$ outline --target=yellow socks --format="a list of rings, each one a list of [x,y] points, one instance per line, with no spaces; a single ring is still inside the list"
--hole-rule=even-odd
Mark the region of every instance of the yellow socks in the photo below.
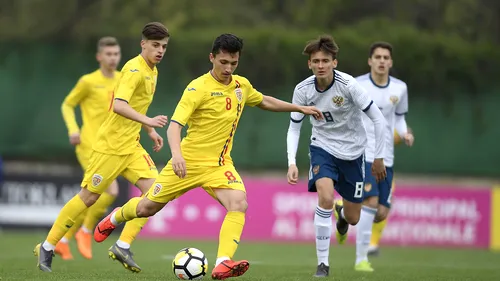
[[[147,218],[136,218],[127,222],[124,227],[119,238],[119,241],[124,243],[130,247],[131,244],[135,239],[142,229],[142,228],[147,222],[149,218],[145,217]]]
[[[88,208],[78,194],[65,204],[65,205],[61,210],[51,229],[48,234],[46,241],[50,246],[55,248],[55,246],[63,237],[67,232],[75,223],[78,217],[82,212]],[[44,248],[46,248],[46,243],[44,243]]]
[[[127,202],[127,203],[117,210],[114,216],[115,217],[110,219],[114,225],[116,221],[118,223],[122,223],[137,218],[137,207],[139,203],[142,198],[140,197],[135,197],[131,199]]]
[[[372,230],[372,234],[370,242],[370,246],[374,247],[378,247],[384,229],[387,224],[388,219],[385,219],[385,220],[373,224]]]
[[[108,207],[113,204],[116,197],[109,194],[110,193],[104,192],[106,193],[101,194],[99,198],[88,210],[88,212],[83,222],[83,226],[92,233],[97,223],[103,216],[106,212]]]
[[[71,240],[74,236],[77,231],[78,231],[82,224],[88,211],[88,209],[86,209],[78,216],[73,225],[66,233],[64,237],[66,240],[67,241]]]
[[[218,251],[217,258],[226,258],[231,259],[235,253],[240,242],[240,238],[242,233],[245,222],[245,213],[239,212],[230,211],[226,215],[223,223],[221,227],[219,239],[219,246]]]

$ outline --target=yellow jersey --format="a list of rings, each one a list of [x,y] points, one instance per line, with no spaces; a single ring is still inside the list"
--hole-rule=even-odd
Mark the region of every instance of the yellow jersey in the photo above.
[[[230,85],[225,85],[217,81],[211,74],[207,73],[191,82],[185,90],[170,121],[188,127],[187,134],[181,143],[181,150],[186,163],[199,166],[220,166],[233,163],[230,154],[233,144],[234,136],[245,105],[255,106],[261,103],[263,99],[263,95],[255,89],[247,79],[241,76],[233,75]]]
[[[122,69],[121,76],[115,89],[112,103],[116,99],[125,101],[136,111],[145,115],[153,99],[158,74],[157,67],[151,69],[141,55],[138,56],[128,61]],[[132,154],[139,145],[140,133],[142,125],[141,123],[131,120],[113,112],[113,103],[109,108],[109,113],[106,119],[99,129],[96,142],[93,145],[93,149],[98,152],[108,154],[121,155]]]
[[[112,94],[119,78],[119,72],[116,71],[113,78],[105,77],[99,68],[97,71],[82,76],[74,87],[64,100],[61,107],[63,118],[68,130],[68,134],[80,133],[80,146],[87,148],[92,148],[92,144],[95,140],[99,128],[106,118],[112,99]],[[82,116],[82,125],[80,129],[75,117],[75,113],[74,108],[79,104]]]

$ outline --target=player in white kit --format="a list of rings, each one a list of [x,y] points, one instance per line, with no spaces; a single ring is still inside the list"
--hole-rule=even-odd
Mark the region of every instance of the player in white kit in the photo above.
[[[376,150],[377,159],[373,162],[372,169],[373,176],[379,180],[384,180],[386,173],[383,158],[385,146],[384,144],[386,123],[382,114],[366,92],[351,75],[336,70],[338,47],[331,36],[322,36],[317,39],[309,42],[306,46],[303,53],[309,56],[308,64],[314,75],[304,80],[296,86],[293,95],[293,103],[299,105],[314,105],[323,112],[324,120],[309,119],[313,127],[312,131],[310,149],[310,165],[308,191],[318,193],[318,205],[316,209],[314,220],[316,236],[316,246],[318,261],[315,277],[325,277],[329,275],[329,256],[330,238],[332,231],[332,216],[334,205],[334,189],[344,198],[343,207],[335,203],[335,214],[337,218],[337,238],[340,244],[344,243],[346,238],[349,224],[356,225],[360,217],[361,205],[363,198],[364,166],[364,153],[367,139],[362,117],[365,113],[375,124],[375,133],[377,141]],[[292,114],[287,136],[287,147],[289,168],[287,176],[289,184],[296,184],[298,179],[298,170],[296,164],[296,152],[298,147],[301,124],[305,116],[301,114]]]
[[[365,178],[363,208],[361,214],[360,220],[357,226],[356,241],[356,255],[355,270],[369,272],[373,271],[367,257],[372,230],[373,222],[379,222],[385,220],[391,206],[391,197],[393,182],[394,142],[394,129],[409,147],[413,145],[414,138],[412,134],[408,132],[405,116],[408,110],[408,96],[406,83],[389,75],[389,71],[392,66],[392,46],[385,42],[375,42],[370,48],[368,63],[371,69],[369,73],[356,78],[359,84],[365,88],[386,119],[385,136],[385,150],[384,161],[387,172],[387,177],[379,182],[367,174]],[[373,122],[364,116],[363,120],[367,132],[368,144],[365,152],[366,162],[366,169],[370,169],[376,154],[376,136]]]

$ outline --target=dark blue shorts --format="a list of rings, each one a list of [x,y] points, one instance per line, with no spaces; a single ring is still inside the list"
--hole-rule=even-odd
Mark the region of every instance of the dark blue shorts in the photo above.
[[[311,163],[309,177],[308,192],[317,192],[315,182],[321,178],[329,178],[333,180],[335,189],[345,200],[355,203],[361,203],[363,199],[364,173],[364,154],[355,160],[342,160],[335,157],[321,148],[310,145],[310,157]]]
[[[364,190],[364,198],[367,198],[375,196],[379,197],[379,204],[385,206],[389,209],[391,206],[391,199],[393,183],[393,167],[386,167],[387,177],[381,182],[377,183],[375,178],[371,174],[372,163],[366,162],[365,167],[366,172]]]

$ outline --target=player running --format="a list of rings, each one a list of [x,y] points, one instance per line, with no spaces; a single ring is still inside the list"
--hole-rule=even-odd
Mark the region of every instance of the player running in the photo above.
[[[374,222],[379,223],[386,220],[391,206],[391,198],[393,182],[394,144],[394,130],[408,146],[413,146],[414,136],[408,130],[404,115],[408,112],[408,96],[406,83],[389,75],[392,64],[392,46],[385,42],[375,42],[370,48],[368,62],[370,73],[357,77],[357,81],[369,92],[374,102],[382,112],[387,123],[385,130],[385,150],[384,161],[387,171],[387,177],[378,183],[371,175],[366,175],[365,182],[363,207],[360,220],[357,226],[356,244],[357,246],[355,267],[356,271],[373,271],[367,257]],[[363,120],[367,131],[368,143],[366,150],[366,169],[370,169],[375,157],[375,143],[374,126],[371,120],[365,117]]]
[[[312,131],[310,149],[310,166],[308,191],[318,193],[318,204],[314,218],[318,264],[315,277],[325,277],[329,275],[329,256],[330,238],[332,231],[332,221],[331,217],[335,205],[335,215],[337,219],[337,239],[340,245],[345,242],[349,225],[356,225],[360,219],[360,213],[362,208],[364,176],[365,172],[364,153],[367,140],[365,129],[363,125],[362,116],[366,114],[374,122],[376,145],[376,158],[373,163],[371,171],[377,180],[384,180],[386,173],[383,158],[385,148],[384,144],[386,123],[381,112],[366,92],[351,75],[336,70],[338,47],[331,36],[325,35],[309,42],[302,53],[309,56],[308,64],[314,75],[299,83],[295,88],[293,96],[293,103],[299,105],[316,105],[322,112],[325,120],[316,120],[311,117]],[[289,168],[287,175],[289,184],[296,184],[298,180],[298,169],[296,165],[296,152],[298,147],[301,126],[305,116],[300,113],[292,113],[287,136],[287,147]],[[343,205],[334,204],[334,188],[343,198]]]
[[[82,76],[65,99],[61,107],[63,117],[68,131],[70,143],[76,147],[76,155],[79,162],[84,171],[88,165],[93,143],[95,142],[97,132],[101,124],[105,121],[112,98],[113,91],[119,79],[119,73],[116,69],[120,61],[121,55],[120,47],[115,37],[103,37],[98,41],[96,58],[99,63],[99,68],[93,72]],[[93,205],[76,219],[74,224],[56,246],[55,253],[60,255],[63,260],[69,260],[73,258],[68,242],[74,235],[79,251],[84,258],[92,259],[91,232],[99,219],[103,216],[107,209],[114,201],[118,193],[118,185],[116,179]],[[83,121],[80,129],[76,120],[74,108],[80,106]]]
[[[176,108],[167,132],[172,157],[144,198],[134,197],[122,207],[115,210],[98,224],[94,233],[95,241],[103,242],[119,224],[136,218],[153,216],[169,202],[181,196],[188,191],[200,186],[227,209],[227,213],[221,227],[216,264],[212,272],[212,278],[221,280],[242,275],[248,270],[249,264],[247,260],[236,261],[232,259],[237,249],[245,222],[245,213],[247,209],[246,193],[243,181],[234,166],[230,155],[237,126],[245,106],[257,106],[263,110],[286,112],[299,112],[321,119],[321,112],[314,107],[302,105],[294,105],[262,94],[256,90],[246,78],[233,74],[238,65],[243,44],[243,40],[232,34],[223,34],[215,39],[209,57],[213,67],[209,72],[192,81],[186,88]],[[181,141],[181,130],[188,125],[187,136]]]
[[[153,150],[157,152],[163,147],[163,140],[154,129],[164,127],[167,123],[167,117],[162,115],[150,118],[145,115],[154,95],[158,73],[156,67],[163,57],[170,37],[167,29],[160,23],[149,23],[143,28],[141,44],[142,50],[140,54],[126,63],[121,72],[121,77],[114,92],[113,101],[109,106],[110,111],[106,119],[99,129],[82,183],[82,190],[76,195],[62,208],[47,237],[43,243],[36,245],[34,252],[38,259],[38,266],[41,271],[51,272],[52,257],[56,245],[73,225],[79,216],[87,209],[94,204],[101,195],[120,174],[130,182],[140,188],[143,193],[152,185],[158,174],[156,167],[149,155],[139,142],[141,126],[147,131],[154,144]],[[129,249],[132,239],[129,233],[134,233],[146,223],[147,219],[140,219],[129,222],[125,227],[119,241],[109,249],[111,257],[121,262],[127,267],[132,267],[136,266]],[[137,266],[134,271],[141,271]]]

